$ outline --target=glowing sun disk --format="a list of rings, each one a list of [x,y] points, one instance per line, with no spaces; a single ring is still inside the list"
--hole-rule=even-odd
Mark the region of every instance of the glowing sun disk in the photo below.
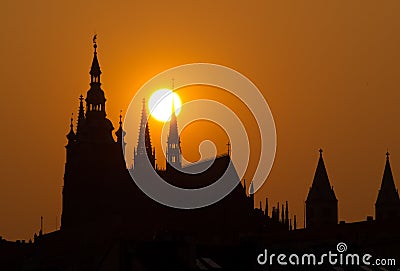
[[[151,96],[149,100],[148,105],[150,115],[159,121],[165,122],[171,119],[172,112],[172,103],[174,103],[175,113],[177,115],[179,115],[181,108],[181,101],[179,95],[169,89],[161,89],[154,92]]]

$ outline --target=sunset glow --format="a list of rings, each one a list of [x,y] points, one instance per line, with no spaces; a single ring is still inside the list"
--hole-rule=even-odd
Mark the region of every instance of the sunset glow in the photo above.
[[[148,106],[150,115],[159,121],[164,122],[168,121],[171,117],[172,113],[172,103],[174,103],[175,113],[177,116],[180,113],[182,104],[179,95],[172,91],[168,89],[160,89],[152,94],[149,100]]]

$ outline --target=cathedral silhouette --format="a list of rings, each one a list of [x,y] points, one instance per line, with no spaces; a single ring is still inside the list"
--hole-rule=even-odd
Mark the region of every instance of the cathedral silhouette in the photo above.
[[[0,270],[302,270],[271,266],[257,266],[256,257],[266,247],[277,252],[314,252],[318,254],[335,246],[339,241],[346,242],[355,252],[373,252],[375,256],[399,258],[400,254],[400,200],[391,169],[388,152],[381,185],[375,205],[375,221],[371,216],[364,221],[352,223],[338,222],[338,200],[330,182],[321,149],[314,177],[305,204],[305,227],[299,230],[296,215],[290,216],[289,203],[274,205],[270,211],[268,200],[255,209],[253,184],[240,180],[228,153],[217,157],[208,169],[198,174],[183,173],[181,144],[175,112],[171,117],[167,143],[166,168],[156,164],[155,150],[152,146],[145,99],[142,103],[138,140],[134,150],[134,163],[132,168],[127,167],[124,157],[125,147],[123,123],[120,114],[119,126],[113,136],[114,126],[107,117],[105,94],[101,87],[101,71],[97,53],[97,45],[94,39],[94,52],[90,72],[90,86],[85,98],[80,95],[76,126],[72,117],[67,137],[65,170],[62,194],[62,213],[60,230],[44,234],[42,227],[32,242],[19,241],[11,242],[0,238]],[[167,207],[146,196],[137,186],[132,177],[147,180],[149,170],[156,172],[165,182],[181,188],[198,188],[205,187],[215,182],[226,172],[229,179],[237,184],[227,196],[218,202],[206,207],[188,210]],[[201,161],[185,169],[206,168],[210,161]],[[323,265],[319,270],[376,270],[350,268],[334,269]]]
[[[254,210],[254,195],[247,196],[245,185],[241,185],[228,154],[217,157],[209,169],[199,174],[182,173],[181,151],[177,120],[174,110],[171,118],[167,143],[166,166],[164,170],[158,169],[155,159],[155,151],[151,143],[145,99],[143,101],[137,146],[134,150],[134,168],[128,169],[124,160],[125,132],[122,126],[122,116],[120,116],[119,128],[115,133],[116,141],[112,134],[114,128],[110,120],[106,118],[106,101],[104,92],[101,87],[101,71],[97,55],[97,45],[95,42],[93,59],[90,71],[90,88],[85,99],[80,95],[78,118],[75,132],[72,118],[67,140],[63,194],[63,206],[61,224],[61,231],[78,229],[107,228],[118,225],[120,234],[149,240],[155,236],[168,232],[178,232],[183,235],[191,235],[205,242],[211,240],[221,242],[234,240],[244,231],[262,226],[259,213]],[[168,183],[184,188],[197,188],[204,187],[216,181],[227,171],[230,178],[238,184],[232,192],[222,200],[210,206],[195,210],[183,210],[167,207],[150,199],[134,184],[129,170],[135,178],[149,178],[148,165]],[[191,166],[201,168],[204,161]],[[284,227],[288,218],[282,223],[277,223]]]

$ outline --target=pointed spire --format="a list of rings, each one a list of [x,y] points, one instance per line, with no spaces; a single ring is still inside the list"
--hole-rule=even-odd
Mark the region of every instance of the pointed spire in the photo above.
[[[101,88],[100,78],[101,72],[99,62],[97,56],[97,44],[96,40],[97,36],[96,34],[93,39],[94,47],[94,52],[93,59],[90,71],[91,79],[90,84],[90,88],[87,93],[86,100],[86,117],[89,122],[94,118],[97,121],[106,117],[106,113],[105,106],[106,101],[104,92]]]
[[[97,34],[95,34],[93,38],[94,55],[90,72],[91,77],[91,81],[92,83],[95,82],[100,83],[100,78],[101,72],[100,67],[97,56]]]
[[[247,194],[246,185],[246,181],[247,180],[243,179],[243,187],[246,194]]]
[[[176,168],[181,168],[182,164],[181,163],[182,156],[181,158],[181,152],[180,139],[178,131],[177,119],[175,110],[174,95],[174,79],[172,79],[172,93],[168,95],[172,95],[172,110],[171,114],[169,131],[167,143],[167,168],[169,167],[168,165],[170,165]]]
[[[318,163],[313,180],[312,184],[307,197],[305,204],[305,223],[307,228],[320,227],[331,225],[336,225],[338,218],[338,201],[329,180],[322,153],[322,149],[320,149],[319,152],[320,153]]]
[[[295,214],[294,216],[293,229],[296,230],[297,228],[297,219]]]
[[[76,134],[78,138],[80,134],[82,129],[82,124],[85,118],[85,115],[83,102],[84,98],[82,94],[81,94],[79,98],[80,102],[79,103],[79,108],[77,122],[77,130]]]
[[[259,209],[262,210],[262,201],[260,201],[259,204]]]
[[[138,169],[146,164],[146,159],[149,159],[152,166],[155,167],[155,153],[152,147],[149,128],[148,121],[148,117],[146,107],[146,102],[144,98],[142,101],[142,105],[141,120],[139,130],[138,141],[134,157],[134,168]]]
[[[269,213],[269,212],[268,197],[266,197],[265,206],[265,213],[267,217]]]
[[[307,202],[316,200],[331,201],[337,201],[334,191],[330,183],[324,161],[322,153],[323,153],[322,149],[319,149],[319,155],[320,153],[318,164],[315,173],[311,188],[307,197]]]
[[[399,195],[395,185],[393,176],[391,168],[389,156],[391,155],[387,151],[386,156],[386,162],[383,176],[380,189],[378,195],[376,203],[376,205],[388,204],[389,205],[399,205],[400,203]]]
[[[284,206],[282,203],[281,216],[281,221],[284,225],[285,222],[285,218],[284,220],[285,216]]]

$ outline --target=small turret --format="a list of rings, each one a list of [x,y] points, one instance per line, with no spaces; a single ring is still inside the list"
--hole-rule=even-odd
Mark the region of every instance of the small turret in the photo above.
[[[71,117],[70,122],[70,130],[66,137],[67,137],[68,141],[68,145],[70,145],[74,143],[76,138],[76,134],[74,133],[73,126],[73,117]]]

